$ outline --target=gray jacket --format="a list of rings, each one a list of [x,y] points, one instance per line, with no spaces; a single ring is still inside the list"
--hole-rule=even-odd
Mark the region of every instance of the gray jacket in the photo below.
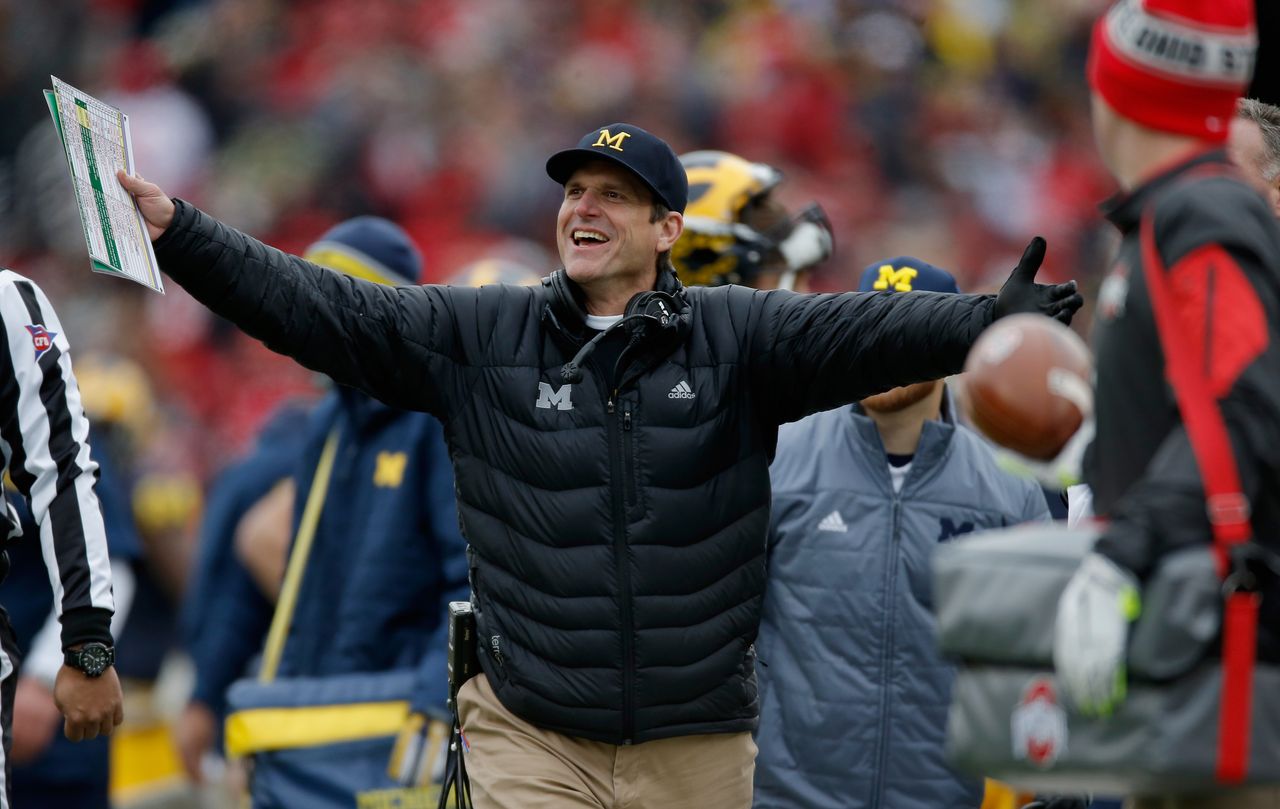
[[[929,558],[937,543],[971,531],[1049,518],[1041,488],[998,469],[988,448],[976,435],[948,419],[927,422],[901,493],[894,494],[883,447],[875,424],[852,405],[811,416],[781,429],[777,456],[770,470],[774,493],[767,586],[759,641],[761,717],[758,733],[755,804],[758,809],[798,808],[975,809],[982,801],[982,783],[952,773],[943,760],[943,744],[953,670],[935,648]]]

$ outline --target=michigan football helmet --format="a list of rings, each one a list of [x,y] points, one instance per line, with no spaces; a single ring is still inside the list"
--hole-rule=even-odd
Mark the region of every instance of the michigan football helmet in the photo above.
[[[780,205],[766,206],[771,191],[782,181],[782,173],[767,164],[751,162],[727,152],[705,150],[688,153],[679,157],[688,174],[689,196],[684,219],[684,231],[672,250],[671,261],[683,283],[691,285],[751,284],[754,277],[766,269],[780,272],[779,287],[792,288],[797,274],[819,263],[832,254],[833,242],[830,225],[821,208],[815,203],[805,208],[798,216],[777,215]]]

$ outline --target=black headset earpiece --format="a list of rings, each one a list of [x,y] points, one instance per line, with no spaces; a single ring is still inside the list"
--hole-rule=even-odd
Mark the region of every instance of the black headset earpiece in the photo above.
[[[561,267],[542,279],[543,285],[549,288],[552,298],[552,304],[557,314],[563,318],[572,318],[573,322],[582,323],[585,319],[586,313],[573,291],[565,270]]]
[[[639,315],[645,315],[655,319],[662,328],[667,328],[675,325],[675,317],[677,313],[677,306],[675,298],[669,293],[657,290],[651,290],[634,295],[625,308],[624,316]]]

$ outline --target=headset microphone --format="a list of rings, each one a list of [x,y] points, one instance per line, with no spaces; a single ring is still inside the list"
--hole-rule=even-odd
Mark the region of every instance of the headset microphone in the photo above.
[[[642,318],[647,316],[640,314],[633,314],[622,318],[602,331],[586,343],[575,355],[571,361],[561,367],[561,380],[566,383],[577,383],[581,381],[583,376],[581,366],[591,355],[600,341],[610,333],[630,320]]]
[[[660,330],[675,329],[677,325],[675,298],[668,293],[654,290],[638,294],[629,302],[623,317],[593,337],[577,352],[571,361],[561,367],[561,378],[564,383],[576,383],[581,381],[583,375],[581,366],[595,350],[599,342],[616,329],[628,323],[655,323]]]

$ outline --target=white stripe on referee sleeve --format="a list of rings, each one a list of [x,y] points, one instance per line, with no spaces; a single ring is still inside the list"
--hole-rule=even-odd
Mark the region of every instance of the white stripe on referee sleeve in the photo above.
[[[18,429],[21,434],[24,470],[34,479],[30,492],[32,515],[39,526],[42,550],[59,612],[72,607],[95,607],[113,609],[109,560],[100,504],[93,490],[97,465],[91,458],[88,443],[89,423],[83,412],[80,394],[71,366],[70,348],[61,323],[44,293],[31,283],[46,330],[54,335],[53,342],[59,353],[57,368],[66,394],[50,406],[65,407],[69,416],[71,440],[75,451],[71,461],[78,471],[71,483],[78,513],[78,526],[51,518],[50,509],[58,493],[59,469],[50,448],[51,424],[40,390],[45,375],[39,364],[32,335],[26,327],[34,321],[16,283],[28,282],[10,271],[0,272],[0,312],[18,389]],[[88,574],[87,600],[71,602],[62,585],[66,575],[81,572],[62,568],[83,568]],[[73,548],[59,539],[80,534]],[[62,553],[63,567],[59,565],[59,549]]]

